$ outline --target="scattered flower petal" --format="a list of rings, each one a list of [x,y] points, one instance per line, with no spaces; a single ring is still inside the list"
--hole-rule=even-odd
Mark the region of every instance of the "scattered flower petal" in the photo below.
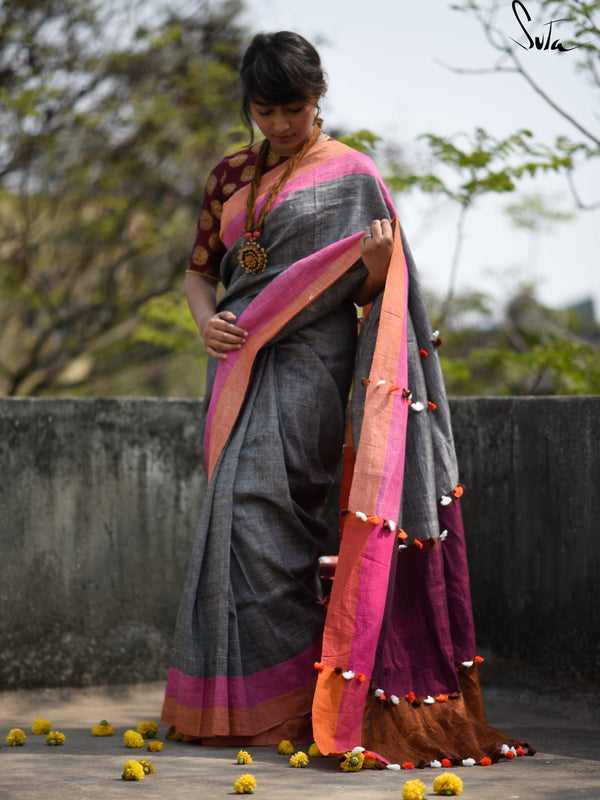
[[[50,731],[46,737],[46,744],[50,746],[61,746],[64,742],[66,738],[64,734],[58,731]]]
[[[353,755],[351,752],[346,752],[340,760],[340,768],[345,772],[362,770],[365,758],[363,752],[358,753]]]
[[[6,737],[6,746],[24,746],[26,741],[26,735],[22,729],[16,728],[11,729]]]
[[[307,767],[309,763],[309,758],[303,751],[299,751],[292,755],[289,760],[290,766],[297,768],[303,768]]]
[[[355,673],[351,670],[349,670],[342,673],[343,678],[347,680],[350,680],[355,677]]]
[[[246,793],[254,794],[257,786],[257,783],[253,775],[249,774],[244,774],[235,781],[233,788],[235,793],[241,794]]]
[[[163,750],[163,743],[157,740],[150,740],[147,744],[147,750],[151,752],[159,752]]]
[[[101,722],[94,726],[91,730],[92,735],[97,736],[112,736],[114,733],[114,729],[112,725],[108,722],[106,720],[102,720]]]
[[[403,786],[402,800],[426,800],[426,786],[419,779],[407,781]]]
[[[38,735],[46,735],[51,731],[52,727],[50,723],[46,720],[42,718],[37,718],[33,724],[31,730],[33,734]]]
[[[151,721],[144,721],[139,724],[137,728],[137,732],[145,739],[150,739],[155,738],[158,733],[158,723]]]
[[[442,795],[457,795],[462,792],[463,784],[462,780],[457,776],[452,773],[443,773],[442,775],[438,775],[434,780],[433,787],[435,794]]]
[[[144,740],[141,734],[136,731],[130,730],[125,731],[123,738],[125,745],[130,748],[140,748],[144,746]]]
[[[124,781],[139,781],[144,780],[145,774],[143,766],[138,761],[132,760],[128,760],[124,766],[123,771],[121,776]]]

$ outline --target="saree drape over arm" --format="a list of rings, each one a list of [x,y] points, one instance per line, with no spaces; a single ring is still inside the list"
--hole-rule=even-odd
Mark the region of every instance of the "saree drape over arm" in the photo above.
[[[357,341],[356,310],[350,298],[367,274],[360,260],[359,235],[372,219],[395,216],[391,200],[370,159],[331,139],[315,144],[283,188],[265,222],[260,242],[269,256],[265,273],[248,276],[238,264],[248,187],[238,189],[223,206],[220,236],[227,250],[220,267],[226,292],[218,308],[232,311],[249,336],[242,348],[210,367],[207,387],[205,451],[209,481],[180,605],[162,719],[184,735],[218,743],[276,744],[283,738],[305,743],[314,737],[323,753],[340,753],[361,743],[393,760],[427,761],[449,752],[455,759],[498,755],[502,743],[514,742],[485,725],[476,678],[475,652],[463,534],[458,503],[460,490],[445,392],[426,311],[410,253],[396,225],[394,254],[385,292],[373,305]],[[319,519],[341,455],[349,390],[354,372],[352,428],[356,458],[339,560],[326,622],[317,568],[329,538],[327,526]],[[284,166],[277,166],[262,177],[257,213]]]

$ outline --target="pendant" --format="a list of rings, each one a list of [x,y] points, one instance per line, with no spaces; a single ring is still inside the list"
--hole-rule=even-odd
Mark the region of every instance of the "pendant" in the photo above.
[[[264,271],[267,264],[267,254],[263,247],[259,245],[255,238],[251,238],[240,249],[237,256],[239,264],[249,274],[255,275]]]

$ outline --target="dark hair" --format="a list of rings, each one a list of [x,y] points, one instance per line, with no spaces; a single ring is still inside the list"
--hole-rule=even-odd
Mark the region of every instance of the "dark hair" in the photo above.
[[[297,33],[286,31],[272,33],[260,33],[255,36],[245,52],[241,63],[240,74],[243,96],[241,113],[244,123],[248,127],[252,142],[253,130],[250,103],[259,99],[271,105],[285,105],[295,101],[318,100],[327,88],[326,78],[318,52],[309,42]]]

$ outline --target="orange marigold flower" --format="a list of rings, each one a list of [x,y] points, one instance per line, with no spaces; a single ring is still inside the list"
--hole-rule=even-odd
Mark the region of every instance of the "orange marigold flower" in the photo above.
[[[463,495],[464,491],[464,485],[460,484],[451,491],[455,498],[459,498]]]
[[[441,762],[443,768],[448,768],[452,766],[451,761],[448,759],[444,758]]]
[[[413,543],[418,549],[422,549],[423,547],[423,543],[417,539],[415,539]]]
[[[489,757],[485,757],[480,760],[479,764],[483,766],[488,766],[492,763],[490,758]]]
[[[520,746],[519,746],[516,748],[516,752],[517,756],[524,756],[525,752],[524,748]]]
[[[411,770],[415,768],[415,767],[414,763],[410,762],[404,762],[400,765],[402,769]]]
[[[429,410],[435,410],[437,409],[437,405],[433,402],[432,401],[428,401],[428,406]]]
[[[322,662],[316,662],[314,663],[314,667],[317,671],[321,671],[320,672],[324,670],[325,666]]]
[[[434,699],[438,702],[446,702],[448,699],[448,695],[444,694],[439,694],[434,696]]]
[[[515,753],[511,750],[510,750],[505,753],[505,757],[508,759],[511,759],[515,757]]]
[[[405,698],[407,701],[412,703],[415,699],[415,695],[414,692],[410,691],[409,693],[405,695]]]
[[[400,528],[398,531],[398,538],[404,540],[407,538],[407,534],[404,530]]]
[[[474,660],[474,663],[478,664],[483,662],[484,660],[484,658],[480,656],[476,656]]]
[[[429,354],[428,354],[427,350],[426,350],[422,348],[419,352],[421,357],[423,358],[427,358]]]

